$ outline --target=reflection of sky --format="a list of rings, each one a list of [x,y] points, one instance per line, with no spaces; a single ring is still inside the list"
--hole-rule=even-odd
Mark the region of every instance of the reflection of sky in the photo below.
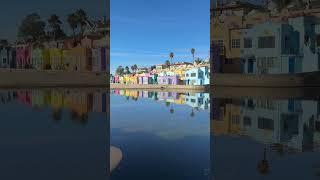
[[[190,136],[208,136],[209,132],[209,111],[194,111],[196,116],[192,117],[190,116],[192,108],[186,105],[180,105],[172,104],[168,107],[166,107],[165,102],[156,102],[152,100],[148,99],[140,99],[137,101],[130,100],[128,102],[125,97],[119,96],[111,95],[111,129],[119,129],[124,132],[128,133],[141,132],[147,133],[151,133],[157,136],[167,139],[177,139],[184,138]],[[170,112],[171,107],[174,109],[174,113],[172,115]]]

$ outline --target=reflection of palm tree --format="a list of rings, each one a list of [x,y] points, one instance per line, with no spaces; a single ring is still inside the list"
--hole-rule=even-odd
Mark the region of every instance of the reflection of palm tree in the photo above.
[[[60,107],[59,109],[54,109],[52,113],[52,116],[53,120],[57,122],[61,120],[62,115],[62,111]]]
[[[166,106],[169,107],[170,106],[170,102],[166,101]]]
[[[258,163],[257,168],[258,172],[263,175],[267,174],[269,171],[269,164],[266,158],[266,148],[264,148],[264,152],[263,159]]]
[[[272,147],[274,151],[275,150],[280,156],[283,156],[285,151],[284,145],[280,143],[275,143],[275,145],[274,143]]]
[[[171,115],[172,114],[174,113],[174,109],[172,107],[170,110]]]
[[[192,111],[190,115],[192,117],[194,117],[195,116],[194,109],[192,107]]]

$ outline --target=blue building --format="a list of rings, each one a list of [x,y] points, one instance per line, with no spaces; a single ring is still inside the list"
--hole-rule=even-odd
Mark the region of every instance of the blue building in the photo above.
[[[256,25],[250,29],[243,30],[243,39],[241,47],[242,71],[249,74],[282,74],[295,73],[319,71],[320,67],[319,49],[320,45],[320,27],[316,22],[316,17],[309,17],[300,17],[290,18],[284,22],[274,22],[268,21],[264,23]],[[318,38],[319,42],[317,42]]]
[[[198,67],[191,69],[187,71],[186,71],[185,75],[185,79],[186,85],[209,85],[210,83],[210,72],[209,67]]]

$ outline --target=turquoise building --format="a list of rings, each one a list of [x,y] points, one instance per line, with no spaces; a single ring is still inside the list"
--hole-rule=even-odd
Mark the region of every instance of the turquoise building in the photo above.
[[[198,67],[191,69],[187,71],[186,71],[185,75],[185,79],[186,85],[209,85],[210,83],[210,72],[209,67]]]

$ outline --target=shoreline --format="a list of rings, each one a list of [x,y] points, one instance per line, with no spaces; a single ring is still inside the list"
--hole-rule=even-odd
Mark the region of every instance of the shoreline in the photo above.
[[[185,91],[209,91],[209,86],[199,86],[181,85],[169,85],[151,84],[123,84],[111,83],[110,86],[110,90],[119,89],[128,89],[147,90],[168,90]]]

